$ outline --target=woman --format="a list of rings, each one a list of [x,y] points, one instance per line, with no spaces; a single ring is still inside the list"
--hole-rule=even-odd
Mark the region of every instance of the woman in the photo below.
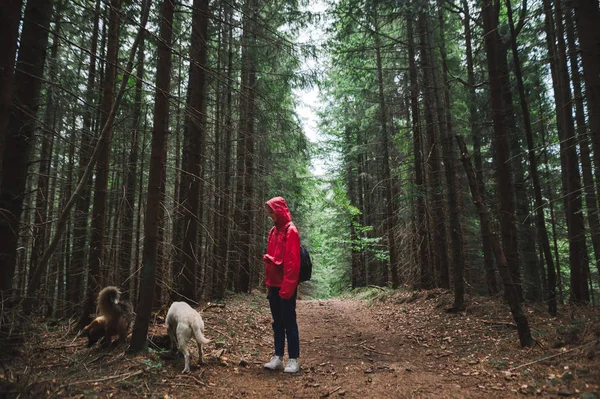
[[[265,283],[268,289],[268,297],[273,320],[274,343],[275,355],[264,367],[273,370],[279,370],[284,368],[283,360],[285,341],[287,336],[289,359],[284,370],[287,373],[295,373],[299,371],[298,359],[299,355],[299,334],[296,319],[296,301],[300,267],[300,240],[298,230],[291,220],[291,215],[284,197],[275,197],[265,203],[265,209],[273,221],[274,225],[270,230],[268,238],[267,252],[263,257],[266,269]]]

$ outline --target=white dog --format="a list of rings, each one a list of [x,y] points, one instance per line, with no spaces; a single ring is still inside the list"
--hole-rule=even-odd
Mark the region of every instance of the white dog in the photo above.
[[[200,314],[185,302],[175,302],[170,306],[165,322],[171,341],[173,351],[176,343],[178,350],[183,353],[185,360],[185,366],[182,373],[186,373],[190,372],[190,354],[187,347],[188,341],[193,337],[198,346],[199,354],[199,363],[202,364],[203,360],[202,344],[206,344],[211,341],[203,336],[204,328],[204,324]]]

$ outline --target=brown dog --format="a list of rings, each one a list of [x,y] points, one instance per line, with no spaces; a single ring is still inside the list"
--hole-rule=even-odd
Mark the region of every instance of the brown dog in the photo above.
[[[80,332],[79,337],[84,335],[88,337],[88,342],[87,347],[91,347],[103,337],[102,346],[109,346],[112,342],[112,336],[119,335],[118,344],[125,344],[128,331],[133,318],[133,312],[131,303],[127,301],[120,301],[120,292],[117,287],[109,286],[101,290],[98,296],[97,303],[97,312],[98,316]]]

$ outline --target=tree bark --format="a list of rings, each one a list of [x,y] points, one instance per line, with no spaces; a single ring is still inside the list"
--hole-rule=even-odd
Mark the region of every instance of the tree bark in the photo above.
[[[554,266],[545,221],[544,206],[538,172],[537,158],[535,152],[535,148],[528,104],[526,96],[516,38],[516,34],[512,16],[512,8],[509,0],[506,0],[509,21],[509,25],[511,32],[511,45],[519,95],[524,127],[526,135],[530,174],[532,178],[535,198],[536,220],[536,224],[541,247],[543,251],[547,266],[548,274],[548,312],[552,315],[556,315],[557,309],[555,287],[556,289],[556,279],[554,271]],[[534,300],[538,299],[537,291],[530,292],[530,299]],[[539,278],[539,273],[535,275],[526,276],[527,281],[533,278]],[[535,285],[530,288],[537,289],[537,281]]]
[[[152,136],[150,168],[148,182],[148,196],[144,228],[143,268],[135,323],[133,328],[130,349],[134,351],[144,349],[147,344],[147,334],[151,315],[156,279],[158,244],[158,231],[161,220],[159,211],[161,196],[165,182],[164,170],[166,141],[169,123],[169,104],[171,72],[171,57],[170,48],[172,40],[172,28],[175,4],[173,0],[164,0],[161,7],[160,30],[160,39],[158,43],[158,64],[157,68],[153,132]]]
[[[546,14],[546,28],[550,52],[553,83],[555,95],[555,105],[557,116],[557,124],[560,142],[564,197],[569,243],[569,257],[571,276],[570,280],[571,292],[571,300],[575,302],[588,302],[589,294],[587,286],[587,250],[585,240],[585,231],[582,213],[581,186],[574,128],[572,113],[570,85],[567,68],[566,49],[564,38],[564,29],[562,21],[562,9],[560,1],[555,2],[556,31],[552,19],[552,10],[549,0],[543,0],[544,10]]]
[[[236,223],[234,234],[234,242],[237,254],[234,265],[234,276],[236,280],[236,292],[246,292],[250,286],[250,215],[248,214],[250,206],[252,187],[253,162],[254,140],[253,134],[254,122],[254,92],[255,74],[252,70],[254,63],[254,54],[253,37],[256,26],[254,22],[254,15],[256,4],[254,0],[246,0],[245,7],[242,38],[241,73],[240,90],[241,96],[239,108],[240,118],[238,133],[238,140],[236,154],[237,165],[236,170],[236,204],[234,214],[234,219]],[[223,293],[219,285],[213,296],[219,298]]]
[[[454,303],[450,310],[456,312],[464,309],[464,271],[465,267],[463,230],[460,218],[461,212],[458,205],[457,183],[456,178],[457,174],[453,141],[452,122],[450,107],[450,85],[448,77],[448,69],[446,58],[444,27],[444,18],[443,14],[444,4],[438,1],[438,7],[440,26],[440,44],[442,64],[442,74],[444,82],[443,97],[441,93],[437,94],[440,125],[440,132],[443,149],[443,158],[447,189],[448,210],[450,223],[451,248],[452,260],[454,271]],[[432,54],[434,70],[435,77],[435,58]]]
[[[91,174],[94,166],[100,157],[114,122],[117,110],[122,99],[133,64],[135,53],[145,27],[148,17],[149,3],[147,7],[143,8],[140,27],[132,45],[130,56],[125,70],[119,91],[113,102],[103,127],[100,133],[99,139],[75,191],[65,206],[60,215],[56,224],[55,232],[36,269],[33,274],[32,279],[37,279],[36,283],[31,283],[28,287],[33,287],[33,291],[28,291],[27,300],[24,306],[25,313],[30,313],[33,305],[33,296],[38,287],[42,272],[47,266],[50,258],[58,245],[61,236],[67,221],[69,213]],[[78,323],[84,322],[88,315],[82,315]]]
[[[0,46],[3,50],[0,59],[0,86],[2,89],[0,92],[0,149],[5,148],[4,147],[10,116],[10,112],[12,101],[14,68],[17,46],[17,42],[21,17],[22,0],[4,0],[0,15]],[[0,184],[1,186],[1,173],[2,167],[3,151],[0,150]],[[7,281],[4,274],[0,274],[0,281]],[[4,283],[0,287],[1,292],[4,293]]]
[[[374,28],[376,52],[377,77],[378,89],[379,115],[382,139],[381,140],[382,147],[383,177],[385,184],[385,190],[384,201],[386,204],[385,225],[389,255],[389,265],[391,272],[391,280],[393,288],[397,288],[400,284],[398,274],[398,249],[396,243],[394,231],[398,222],[394,210],[394,203],[395,199],[390,168],[390,158],[389,149],[391,145],[390,136],[388,130],[388,126],[384,89],[384,84],[382,68],[381,47],[381,42],[377,17],[375,15]]]
[[[431,262],[428,249],[428,234],[427,230],[428,220],[428,216],[426,210],[426,193],[424,171],[424,166],[423,141],[419,105],[419,85],[417,73],[415,50],[413,20],[415,14],[409,13],[406,19],[407,27],[409,71],[410,81],[410,99],[411,115],[413,134],[413,145],[415,172],[416,200],[415,208],[416,210],[417,252],[419,278],[421,282],[433,281],[430,268]]]
[[[473,154],[475,166],[475,174],[479,193],[483,201],[486,201],[485,188],[482,176],[483,172],[483,163],[481,153],[481,138],[477,124],[480,116],[477,110],[476,101],[475,79],[472,46],[471,19],[467,0],[462,0],[462,4],[465,15],[464,21],[465,31],[465,48],[468,79],[469,119],[469,123],[473,145]],[[498,292],[498,288],[495,275],[495,271],[492,248],[492,240],[487,231],[480,224],[480,231],[488,295],[495,296]]]
[[[198,263],[201,258],[198,243],[198,226],[202,217],[199,204],[200,186],[202,175],[203,150],[205,123],[204,106],[205,108],[207,47],[207,33],[209,9],[207,0],[194,0],[192,19],[192,32],[190,48],[190,55],[191,59],[189,77],[187,99],[187,109],[185,121],[184,142],[182,161],[183,170],[179,194],[179,206],[184,213],[182,220],[182,248],[175,267],[178,278],[178,297],[187,301],[195,302],[197,294],[196,272]]]
[[[82,328],[90,322],[90,314],[94,313],[96,296],[101,287],[101,268],[104,258],[103,254],[105,239],[107,231],[106,224],[108,188],[112,134],[112,127],[106,131],[105,141],[103,141],[96,167],[92,208],[91,234],[88,269],[87,292],[78,326]],[[107,126],[107,119],[115,98],[115,88],[117,73],[121,0],[111,0],[108,27],[106,65],[103,85],[102,112],[100,120],[103,127]]]
[[[240,281],[239,287],[241,292],[250,292],[252,271],[252,233],[255,210],[253,205],[255,169],[254,161],[255,147],[255,117],[256,85],[257,81],[256,74],[257,63],[256,56],[257,49],[256,42],[256,33],[257,25],[253,19],[250,40],[248,44],[247,73],[248,71],[248,79],[246,111],[245,126],[244,133],[246,137],[246,151],[244,155],[245,171],[243,198],[244,203],[242,225],[243,235],[244,239],[243,244],[243,258],[241,266]],[[249,0],[251,5],[251,15],[258,15],[259,5],[257,0]]]
[[[89,210],[91,199],[91,190],[92,178],[91,173],[77,199],[74,215],[73,247],[71,268],[71,272],[68,276],[69,293],[68,297],[70,304],[76,308],[82,304],[85,258],[87,250],[88,238]],[[86,90],[86,99],[91,105],[96,103],[95,85],[96,75],[96,56],[98,48],[99,21],[101,16],[100,5],[100,0],[96,0],[90,50],[88,76]],[[92,107],[85,107],[83,118],[83,128],[78,162],[80,170],[78,177],[80,180],[84,172],[85,167],[89,162],[93,148],[93,127],[94,113]]]
[[[482,13],[484,29],[485,46],[490,84],[490,91],[494,132],[493,140],[495,153],[496,169],[496,191],[498,196],[503,250],[506,256],[508,268],[511,275],[511,280],[516,286],[516,291],[518,295],[517,301],[522,301],[518,269],[517,240],[515,213],[514,192],[510,159],[510,151],[508,139],[508,130],[506,124],[503,78],[506,71],[501,70],[501,59],[504,55],[498,31],[498,10],[492,0],[482,0]],[[505,292],[505,296],[513,293]]]
[[[433,281],[422,281],[421,285],[423,289],[432,288],[435,284],[442,286],[442,280],[448,276],[447,236],[445,229],[444,203],[443,199],[441,175],[440,146],[436,137],[434,115],[435,94],[433,90],[433,76],[435,72],[431,63],[427,15],[422,12],[419,16],[420,51],[421,67],[423,71],[423,81],[424,113],[426,124],[427,138],[426,153],[429,154],[426,169],[430,172],[427,181],[430,195],[429,206],[433,207],[431,222],[434,261],[436,274]]]
[[[555,220],[556,222],[554,207],[554,195],[549,184],[546,184],[545,191],[548,201],[549,215],[550,217],[553,243],[552,247],[553,251],[554,263],[556,268],[554,272],[548,270],[548,284],[550,287],[552,277],[551,274],[554,274],[556,278],[556,286],[558,290],[557,302],[562,304],[564,299],[562,279],[560,271],[560,258],[558,252],[558,240]],[[542,106],[542,98],[538,97],[540,119],[542,120],[540,131],[542,148],[547,148],[548,144],[546,137],[546,132]],[[550,175],[549,168],[548,151],[543,150],[543,155],[544,157],[543,162],[545,166],[546,175]]]
[[[123,217],[122,224],[122,237],[120,249],[118,267],[119,273],[118,282],[120,285],[123,298],[129,298],[133,281],[132,274],[132,251],[134,227],[135,203],[135,198],[137,177],[138,148],[139,144],[138,142],[142,113],[142,106],[143,102],[142,98],[143,90],[142,84],[144,79],[145,65],[144,61],[145,55],[145,35],[143,35],[140,42],[138,53],[136,76],[137,79],[134,97],[133,124],[131,131],[130,142],[130,149],[126,169]]]
[[[230,198],[232,198],[233,192],[231,185],[231,176],[233,149],[232,143],[233,139],[233,92],[231,85],[227,85],[226,92],[226,97],[224,110],[225,128],[223,178],[222,196],[220,200],[220,208],[221,222],[218,227],[219,231],[219,241],[217,247],[218,258],[222,263],[224,268],[227,268],[228,262],[229,237],[230,233]],[[233,35],[233,9],[229,3],[226,9],[226,13],[229,24],[227,31],[227,43],[228,47],[227,56],[227,81],[232,83],[234,50]]]
[[[10,296],[15,269],[19,227],[24,199],[27,175],[33,144],[33,135],[37,126],[36,117],[40,101],[41,82],[43,75],[50,20],[52,11],[52,0],[28,0],[25,10],[19,51],[13,83],[13,107],[10,116],[3,149],[0,183],[0,207],[5,215],[0,218],[0,288],[3,296]],[[10,59],[11,45],[9,45],[6,56]],[[8,32],[9,38],[14,35]]]
[[[569,51],[568,51],[571,68],[571,76],[574,93],[575,117],[577,128],[577,141],[580,147],[582,177],[583,179],[583,187],[585,194],[585,201],[588,224],[590,231],[596,267],[600,274],[600,221],[598,215],[597,196],[595,191],[591,150],[590,152],[587,126],[585,118],[584,104],[579,67],[577,56],[579,48],[577,48],[573,21],[570,10],[567,9],[565,13],[566,32],[567,36]]]
[[[600,59],[600,8],[596,0],[574,0],[572,1],[577,29],[585,84],[589,123],[593,145],[596,176],[600,176]],[[596,179],[596,191],[600,193],[600,179]],[[600,273],[600,264],[597,263],[598,272]]]
[[[523,312],[519,295],[518,287],[513,280],[509,269],[507,259],[500,244],[497,239],[493,234],[488,210],[479,193],[475,175],[469,157],[466,146],[461,136],[456,136],[457,141],[461,152],[461,159],[469,180],[473,201],[478,211],[480,222],[487,231],[487,234],[492,238],[493,250],[500,275],[503,281],[504,287],[514,321],[515,321],[521,346],[532,346],[535,342],[532,338],[527,318]]]
[[[48,206],[50,198],[49,195],[49,184],[52,159],[52,149],[54,141],[57,104],[57,99],[54,93],[54,86],[49,85],[46,91],[44,116],[42,130],[43,130],[42,141],[39,159],[35,205],[34,212],[34,223],[32,227],[32,244],[29,270],[31,274],[35,268],[44,249],[47,245],[48,227]],[[54,14],[56,19],[53,35],[50,57],[48,63],[48,81],[56,81],[59,41],[61,22],[61,11],[62,7],[59,0]]]

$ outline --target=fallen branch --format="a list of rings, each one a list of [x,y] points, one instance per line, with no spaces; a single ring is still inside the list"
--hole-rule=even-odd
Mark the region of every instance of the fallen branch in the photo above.
[[[482,323],[492,325],[498,325],[505,326],[513,328],[517,328],[517,327],[514,323],[499,321],[485,320],[481,320]]]
[[[231,337],[227,334],[226,334],[220,330],[216,328],[211,326],[210,328],[211,332],[213,330],[220,334],[221,335],[229,339],[231,339]]]
[[[326,393],[320,397],[328,397],[334,393],[338,391],[343,387],[339,386],[337,387],[331,391],[327,393]]]
[[[42,347],[35,349],[38,350],[54,350],[65,349],[75,347],[79,347],[83,345],[79,344],[72,344],[60,346],[50,347]]]
[[[593,341],[585,344],[581,346],[570,349],[563,352],[546,357],[530,362],[508,369],[507,371],[512,371],[531,365],[547,360],[558,357],[576,350],[585,348],[587,346],[596,342],[597,341]]]
[[[49,368],[60,367],[65,367],[69,365],[70,363],[70,361],[66,361],[68,362],[64,362],[48,364],[37,366],[34,368],[37,370],[45,369]]]
[[[109,380],[121,378],[119,381],[122,381],[133,376],[143,373],[143,370],[139,370],[135,371],[128,374],[122,375],[124,374],[115,375],[98,379],[92,380],[78,381],[61,385],[60,388],[64,388],[68,386],[83,384],[93,383],[106,381]]]
[[[195,388],[198,386],[191,384],[175,383],[173,383],[169,384],[173,387],[177,386],[193,388]]]
[[[110,354],[106,353],[102,354],[101,354],[92,360],[87,363],[88,364],[90,364],[94,363],[99,360],[103,358],[103,357],[110,356]]]
[[[177,375],[176,378],[179,378],[192,379],[198,384],[205,387],[207,387],[209,386],[205,383],[201,381],[192,375],[188,374],[183,374],[181,375]],[[203,370],[200,374],[200,376],[201,378],[204,372]]]
[[[193,379],[197,384],[207,387],[207,384],[199,380],[193,376],[192,375],[188,375],[188,377]]]
[[[393,354],[384,352],[381,352],[371,348],[365,345],[361,345],[362,348],[366,350],[377,354],[390,356],[394,356]]]

